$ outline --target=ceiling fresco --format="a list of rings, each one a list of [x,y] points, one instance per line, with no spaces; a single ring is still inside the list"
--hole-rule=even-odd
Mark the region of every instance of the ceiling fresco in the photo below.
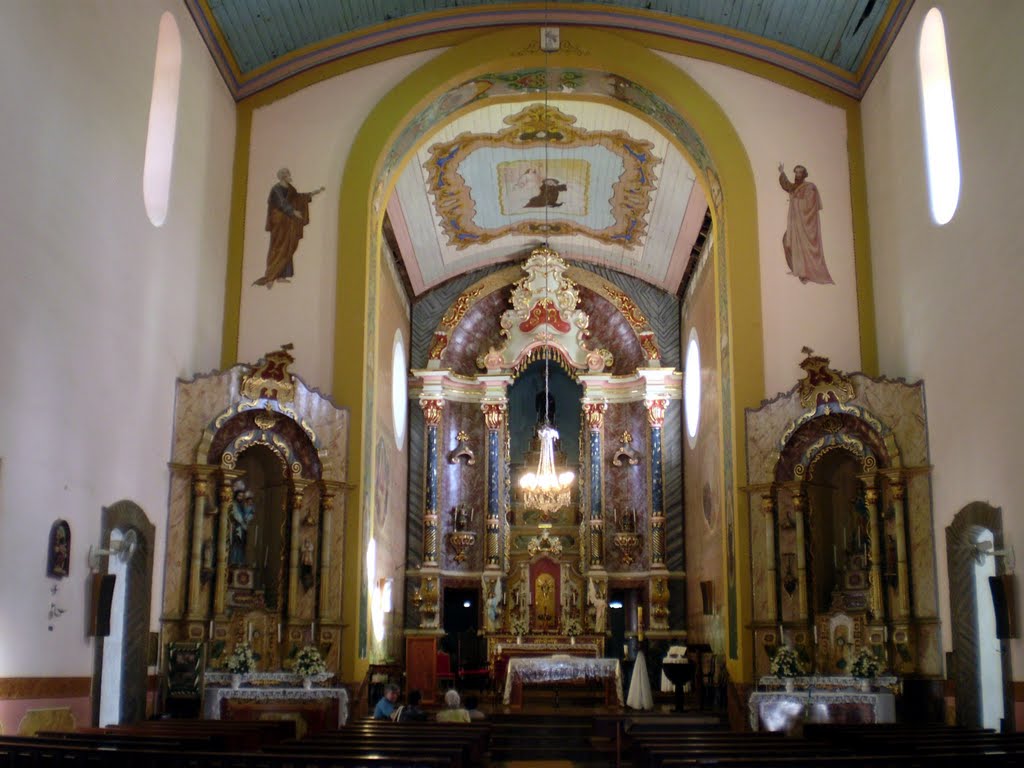
[[[413,292],[418,295],[460,273],[496,263],[524,258],[533,248],[546,242],[565,256],[626,272],[670,292],[677,292],[709,207],[700,176],[716,201],[713,169],[700,137],[658,97],[633,82],[597,71],[552,69],[482,75],[447,92],[410,121],[394,145],[381,178],[395,171],[409,153],[386,208]]]

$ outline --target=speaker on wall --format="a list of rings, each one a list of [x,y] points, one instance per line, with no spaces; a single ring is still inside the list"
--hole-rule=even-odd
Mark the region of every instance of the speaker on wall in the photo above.
[[[999,639],[1018,638],[1016,614],[1016,602],[1014,582],[1012,573],[998,576],[989,576],[989,583],[993,601],[996,627],[996,637]]]
[[[110,632],[111,607],[116,577],[112,574],[92,573],[91,578],[91,588],[87,634],[93,636],[108,636]]]

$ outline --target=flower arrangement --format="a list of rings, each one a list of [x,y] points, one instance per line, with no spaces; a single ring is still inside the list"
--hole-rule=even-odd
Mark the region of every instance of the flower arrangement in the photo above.
[[[856,677],[867,678],[876,676],[881,669],[881,664],[872,651],[866,648],[862,648],[856,654],[851,666],[851,674]]]
[[[583,634],[583,629],[578,619],[574,618],[568,618],[564,625],[564,631],[567,636],[573,637]]]
[[[312,645],[307,645],[299,651],[295,659],[293,668],[296,674],[306,677],[310,677],[327,671],[324,661],[318,649]]]
[[[795,677],[800,675],[803,671],[803,667],[798,655],[795,650],[788,646],[781,646],[772,659],[770,669],[772,674],[778,677]]]
[[[514,617],[511,622],[511,630],[513,634],[519,636],[528,634],[529,630],[528,621],[521,617]]]
[[[228,658],[226,662],[226,666],[229,671],[234,674],[246,674],[252,671],[255,666],[257,658],[248,642],[243,642],[236,645],[232,654]]]

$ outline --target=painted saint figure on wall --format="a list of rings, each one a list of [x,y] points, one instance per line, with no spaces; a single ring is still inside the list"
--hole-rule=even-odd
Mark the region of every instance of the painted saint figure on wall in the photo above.
[[[292,184],[291,174],[289,168],[281,168],[277,174],[278,182],[273,186],[268,197],[266,229],[270,234],[270,240],[265,275],[255,281],[254,285],[265,285],[270,289],[275,281],[286,281],[294,275],[293,258],[303,234],[304,227],[309,223],[309,204],[314,196],[324,191],[324,186],[307,193],[298,192]]]
[[[785,172],[783,164],[779,163],[779,184],[789,195],[787,226],[783,239],[786,261],[791,273],[805,283],[834,284],[825,262],[821,234],[819,213],[822,208],[821,198],[815,185],[807,180],[808,173],[803,165],[794,166],[794,181],[790,181]]]

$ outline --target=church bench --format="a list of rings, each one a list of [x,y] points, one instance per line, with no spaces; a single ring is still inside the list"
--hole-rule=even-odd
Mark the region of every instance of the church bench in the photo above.
[[[264,748],[264,753],[280,757],[298,758],[304,765],[308,758],[315,756],[326,759],[338,757],[352,758],[356,759],[369,756],[379,756],[391,759],[413,762],[430,760],[432,765],[444,766],[448,768],[472,768],[480,763],[471,763],[467,760],[463,749],[456,745],[448,746],[411,741],[395,743],[383,742],[327,743],[316,742],[307,744],[277,745]]]
[[[150,750],[131,747],[120,749],[106,749],[97,745],[85,747],[29,738],[27,742],[12,743],[8,737],[0,736],[0,768],[49,768],[56,765],[65,768],[298,768],[419,768],[446,768],[451,763],[439,758],[375,755],[329,755],[303,754],[298,762],[294,755],[276,755],[264,753],[205,751]]]
[[[857,754],[818,756],[790,755],[786,756],[762,755],[750,755],[741,757],[680,758],[666,760],[661,764],[662,768],[761,768],[859,768],[962,768],[968,764],[971,768],[1020,765],[1019,757],[1007,754],[980,755],[976,757],[969,753],[954,752],[923,755],[897,754],[877,754],[867,755]]]
[[[634,765],[638,768],[662,768],[679,760],[693,761],[697,764],[705,764],[726,760],[745,760],[753,758],[776,757],[783,760],[799,757],[817,761],[821,764],[837,756],[852,755],[851,751],[838,749],[829,745],[795,742],[766,745],[758,744],[719,744],[703,745],[657,742],[659,743],[639,745],[635,753]]]

